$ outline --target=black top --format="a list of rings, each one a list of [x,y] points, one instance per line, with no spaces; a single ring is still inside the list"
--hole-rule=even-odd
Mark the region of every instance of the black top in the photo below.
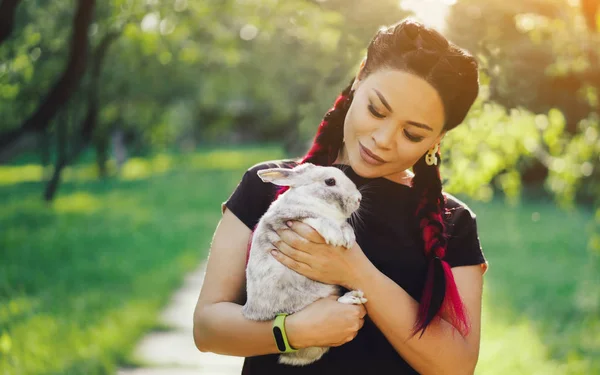
[[[426,274],[426,261],[423,249],[424,245],[414,213],[419,199],[413,188],[382,178],[365,178],[356,174],[348,165],[334,165],[345,172],[361,191],[362,196],[360,212],[362,219],[360,223],[352,221],[357,242],[370,261],[383,273],[393,280],[415,299],[420,300]],[[406,363],[366,314],[364,325],[353,340],[338,347],[333,347],[319,360],[307,366],[290,366],[277,363],[278,354],[249,357],[245,359],[242,374],[247,375],[286,374],[346,374],[418,374],[415,370]],[[297,163],[291,160],[280,160],[257,164],[246,171],[240,183],[224,205],[252,231],[273,200],[278,187],[270,183],[263,182],[257,175],[258,170],[276,167],[293,168]],[[448,243],[445,259],[452,267],[470,265],[487,265],[478,237],[475,215],[465,204],[454,197],[445,193],[450,213],[446,220]]]

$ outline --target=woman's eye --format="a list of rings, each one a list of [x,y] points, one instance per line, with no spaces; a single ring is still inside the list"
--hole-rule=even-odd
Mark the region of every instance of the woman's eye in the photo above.
[[[385,116],[380,113],[376,111],[372,104],[369,104],[368,108],[369,110],[375,117],[380,118],[384,118]]]
[[[413,135],[407,131],[405,129],[404,132],[407,138],[412,142],[419,142],[423,140],[424,138],[425,137],[419,136],[417,136]]]
[[[327,186],[335,186],[336,182],[337,181],[333,178],[328,178],[330,179],[326,179],[325,182]]]

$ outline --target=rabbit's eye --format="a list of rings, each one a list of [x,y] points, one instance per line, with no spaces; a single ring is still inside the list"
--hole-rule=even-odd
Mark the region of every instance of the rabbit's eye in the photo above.
[[[330,178],[326,180],[325,181],[326,185],[329,186],[334,186],[336,184],[336,180],[334,178]]]

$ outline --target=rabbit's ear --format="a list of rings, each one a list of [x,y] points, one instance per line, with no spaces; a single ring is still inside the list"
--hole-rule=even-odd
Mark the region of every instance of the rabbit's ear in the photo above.
[[[315,165],[308,163],[304,163],[292,169],[280,168],[271,168],[257,171],[258,176],[265,182],[271,182],[280,186],[289,186],[293,187],[307,184],[311,182],[310,173],[306,173],[315,168]]]
[[[260,170],[257,173],[263,182],[271,182],[277,185],[284,186],[292,186],[293,182],[294,171],[290,169],[280,168],[272,168],[268,169]]]

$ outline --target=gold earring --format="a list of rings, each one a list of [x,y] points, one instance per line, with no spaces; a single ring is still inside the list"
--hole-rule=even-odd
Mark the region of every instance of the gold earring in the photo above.
[[[433,165],[437,165],[438,163],[438,159],[436,154],[439,150],[439,144],[436,144],[436,146],[432,148],[427,152],[425,160],[427,165],[431,166]]]

